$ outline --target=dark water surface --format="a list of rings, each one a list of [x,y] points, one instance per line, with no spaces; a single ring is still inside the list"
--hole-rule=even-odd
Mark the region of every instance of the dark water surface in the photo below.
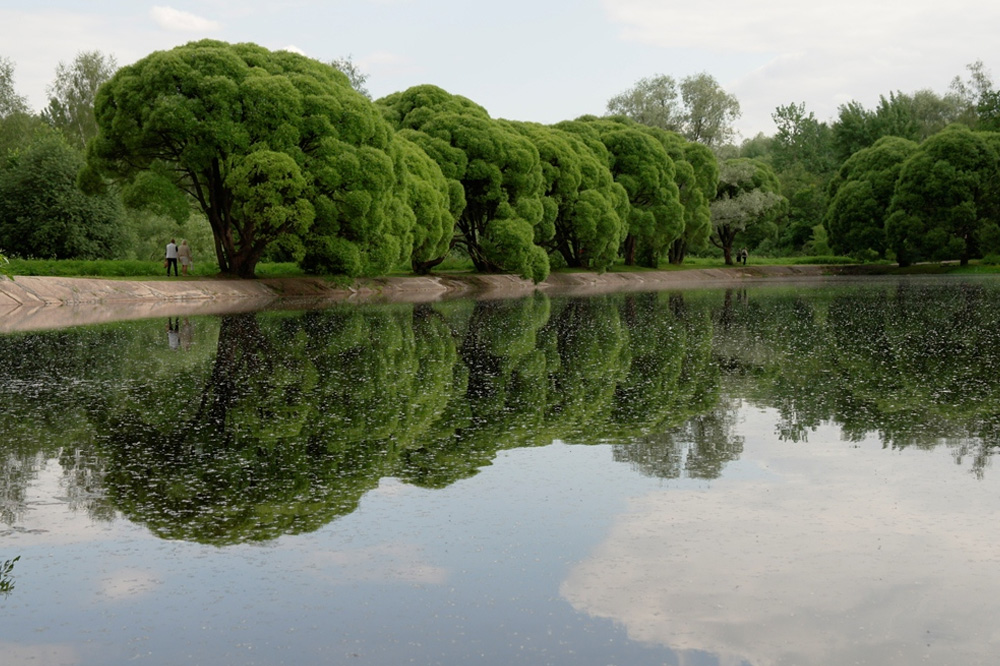
[[[674,664],[683,666],[797,664],[994,664],[1000,654],[1000,473],[992,459],[1000,447],[1000,281],[937,279],[612,295],[591,298],[445,302],[431,305],[341,306],[327,310],[154,320],[0,336],[0,563],[20,558],[0,570],[0,664]]]

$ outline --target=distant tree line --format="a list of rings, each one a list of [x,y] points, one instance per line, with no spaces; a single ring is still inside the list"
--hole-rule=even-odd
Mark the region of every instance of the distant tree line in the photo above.
[[[201,256],[213,256],[222,272],[250,278],[261,260],[295,261],[312,273],[377,276],[404,266],[419,274],[433,270],[449,257],[466,258],[478,271],[511,273],[540,282],[554,266],[605,271],[617,262],[654,268],[665,262],[681,264],[689,253],[714,254],[731,264],[734,246],[762,255],[843,253],[862,259],[889,258],[905,263],[938,257],[967,260],[1000,250],[996,208],[997,144],[992,135],[1000,113],[1000,98],[981,62],[971,66],[969,80],[956,79],[948,95],[892,93],[869,111],[855,101],[842,106],[835,123],[820,122],[799,103],[776,108],[777,133],[733,144],[740,103],[705,72],[682,80],[656,74],[609,100],[605,117],[586,116],[550,125],[494,119],[481,105],[432,85],[421,85],[372,101],[365,87],[367,76],[347,57],[326,64],[291,52],[206,40],[151,54],[126,68],[99,52],[81,53],[71,65],[59,64],[46,109],[34,115],[13,86],[13,63],[0,58],[0,250],[9,255],[51,258],[157,258],[168,237],[186,236]]]

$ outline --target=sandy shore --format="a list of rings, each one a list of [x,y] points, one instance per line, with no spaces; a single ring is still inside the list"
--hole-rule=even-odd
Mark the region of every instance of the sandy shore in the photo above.
[[[138,318],[230,313],[268,308],[307,308],[342,302],[429,302],[459,297],[504,298],[524,296],[538,290],[555,295],[588,295],[601,293],[724,286],[758,280],[789,279],[817,280],[828,275],[828,270],[819,266],[738,267],[626,273],[556,273],[538,285],[510,275],[452,275],[417,277],[395,277],[357,280],[348,287],[319,278],[297,278],[244,280],[204,278],[145,281],[128,281],[92,278],[31,277],[0,278],[0,332],[46,329]]]

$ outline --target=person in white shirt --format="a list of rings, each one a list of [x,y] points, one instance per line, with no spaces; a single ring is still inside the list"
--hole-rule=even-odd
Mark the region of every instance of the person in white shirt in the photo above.
[[[178,276],[178,247],[172,238],[166,246],[166,264],[167,276],[171,275],[170,274],[171,267],[173,266],[174,276]]]

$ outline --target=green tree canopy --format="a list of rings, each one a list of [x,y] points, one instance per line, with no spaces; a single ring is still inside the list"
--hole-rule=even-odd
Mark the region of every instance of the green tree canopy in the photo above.
[[[998,224],[998,154],[991,133],[974,132],[961,125],[955,125],[927,139],[902,166],[886,224],[888,241],[900,264],[904,266],[919,260],[959,259],[963,265],[983,251],[996,251],[1000,235]]]
[[[616,182],[624,187],[630,203],[627,235],[624,244],[625,263],[630,265],[638,263],[648,267],[656,267],[671,245],[684,231],[685,216],[676,179],[676,169],[674,163],[661,142],[643,127],[625,118],[600,118],[586,116],[576,120],[559,123],[555,127],[575,133],[588,145],[603,144],[607,151],[610,170]]]
[[[96,50],[79,53],[71,64],[60,62],[56,71],[56,78],[47,90],[50,97],[47,108],[42,112],[42,116],[49,124],[63,132],[72,145],[80,149],[85,148],[87,142],[97,135],[98,129],[94,111],[94,105],[98,88],[112,77],[117,68],[117,63],[114,57]]]
[[[286,51],[272,52],[255,45],[206,40],[155,53],[119,71],[98,93],[95,110],[100,132],[90,147],[90,164],[101,172],[127,181],[148,169],[171,174],[175,186],[188,193],[206,215],[215,238],[217,256],[221,271],[249,277],[268,246],[280,239],[308,269],[356,275],[384,273],[409,256],[412,239],[405,225],[413,219],[401,216],[397,170],[404,163],[392,131],[369,101],[352,89],[347,77],[329,65]]]
[[[544,181],[544,215],[542,228],[551,239],[546,245],[550,251],[558,252],[567,266],[608,270],[617,257],[619,248],[627,233],[628,203],[627,194],[622,186],[615,182],[607,165],[607,152],[602,143],[597,154],[573,133],[533,123],[512,123],[513,127],[531,140],[539,151]]]
[[[631,88],[611,98],[607,103],[607,112],[614,116],[625,116],[641,124],[666,130],[681,132],[685,124],[685,112],[678,97],[678,88],[676,80],[668,75],[658,74],[651,77],[642,78]]]
[[[787,202],[779,193],[780,185],[772,169],[764,161],[746,158],[733,158],[720,165],[720,176],[717,196],[711,205],[713,231],[710,241],[723,250],[726,265],[732,264],[732,250],[735,239],[742,234],[757,233],[769,234],[777,231],[773,221]]]
[[[835,252],[859,256],[873,252],[882,258],[886,249],[885,222],[902,164],[917,150],[917,143],[898,137],[882,137],[873,146],[858,151],[845,162],[831,182],[829,187],[830,203],[824,222],[829,230],[831,246]]]
[[[711,75],[703,72],[683,78],[679,85],[673,77],[661,74],[641,79],[630,89],[610,99],[607,104],[607,110],[610,115],[627,117],[641,124],[679,133],[689,140],[699,142],[711,147],[719,147],[732,140],[736,134],[732,124],[740,115],[740,106],[736,97],[726,92]]]
[[[29,112],[26,97],[17,93],[14,83],[14,64],[8,57],[0,57],[0,119],[5,119],[13,114]]]
[[[399,130],[414,130],[409,137],[438,163],[444,176],[454,183],[452,189],[461,188],[465,204],[456,221],[457,234],[452,242],[467,253],[478,270],[486,272],[510,272],[537,282],[543,280],[549,273],[548,256],[537,243],[550,241],[553,229],[550,224],[546,229],[542,200],[543,177],[537,147],[509,123],[492,119],[482,107],[465,98],[451,94],[436,86],[422,85],[383,98],[376,103],[384,108],[385,117]]]
[[[684,209],[684,219],[683,232],[671,242],[668,253],[670,264],[681,264],[689,249],[700,250],[706,246],[711,231],[710,202],[715,196],[718,183],[718,162],[713,152],[704,144],[687,141],[676,133],[649,127],[645,130],[661,143],[674,164],[675,170],[674,180],[677,186],[680,202]]]
[[[30,142],[35,129],[42,124],[39,118],[31,113],[27,103],[26,97],[17,93],[14,83],[14,63],[7,58],[0,56],[0,158],[8,151],[25,145]]]
[[[61,134],[49,130],[39,133],[25,148],[9,155],[0,165],[0,247],[18,256],[63,259],[105,259],[117,256],[127,244],[122,208],[118,198],[111,193],[87,195],[77,187],[77,174],[85,163],[82,154],[70,146]]]
[[[401,130],[396,137],[402,149],[406,167],[404,174],[406,202],[414,217],[411,263],[413,270],[418,273],[424,273],[442,257],[446,256],[449,251],[454,233],[455,221],[465,207],[464,192],[459,188],[451,188],[439,165],[425,153],[416,140],[410,140],[414,130]]]

